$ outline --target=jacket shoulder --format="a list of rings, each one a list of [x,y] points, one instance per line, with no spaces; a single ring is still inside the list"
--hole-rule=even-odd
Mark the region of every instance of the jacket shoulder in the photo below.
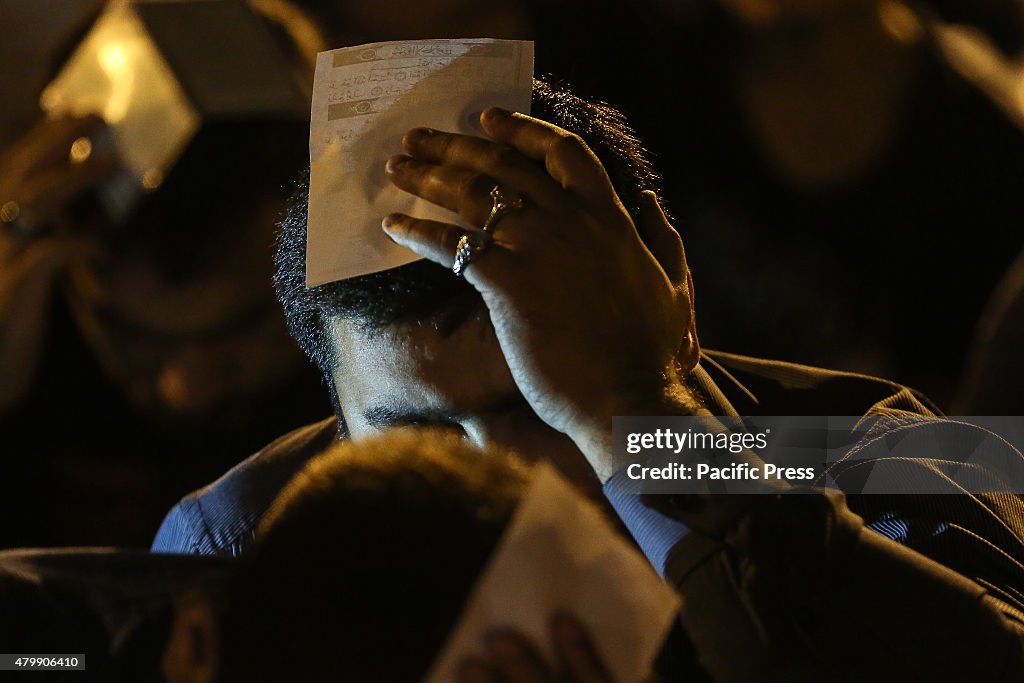
[[[338,422],[333,416],[322,421],[299,428],[279,438],[238,464],[212,483],[186,496],[174,506],[165,518],[153,542],[152,550],[158,552],[201,554],[240,554],[250,543],[256,527],[280,490],[309,460],[325,450],[338,439]]]
[[[930,400],[918,391],[889,380],[858,373],[826,369],[782,361],[756,358],[706,349],[702,354],[701,364],[741,414],[810,415],[841,415],[860,416],[887,410],[898,410],[920,415],[937,415],[941,412]]]

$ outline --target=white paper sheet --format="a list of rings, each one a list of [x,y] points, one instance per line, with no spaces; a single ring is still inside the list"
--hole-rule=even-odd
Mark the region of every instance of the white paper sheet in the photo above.
[[[449,683],[456,680],[460,665],[468,656],[483,656],[483,636],[495,627],[514,627],[538,645],[553,663],[548,619],[557,610],[567,610],[585,623],[614,681],[618,683],[639,683],[645,679],[681,604],[678,595],[655,574],[644,557],[629,544],[549,465],[541,465],[501,542],[473,590],[461,616],[425,683]]]
[[[381,219],[390,212],[404,212],[418,217],[463,224],[455,214],[396,189],[384,175],[386,159],[401,152],[401,138],[411,127],[424,126],[446,131],[482,135],[478,114],[491,105],[529,114],[533,69],[533,42],[484,39],[385,42],[334,50],[318,54],[312,101],[310,144],[311,171],[307,247],[307,287],[396,267],[420,259],[414,253],[391,242],[381,230]]]

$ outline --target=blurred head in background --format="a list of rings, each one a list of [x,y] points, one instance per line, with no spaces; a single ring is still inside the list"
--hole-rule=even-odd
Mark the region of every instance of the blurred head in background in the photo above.
[[[175,83],[199,115],[180,156],[158,175],[140,174],[116,134],[117,120],[104,121],[102,108],[51,114],[26,133],[0,159],[0,430],[7,443],[2,466],[19,490],[0,503],[2,518],[25,521],[0,525],[0,545],[143,545],[169,504],[181,494],[286,430],[320,418],[329,410],[316,375],[290,337],[271,288],[274,223],[298,171],[308,163],[308,94],[316,51],[324,47],[311,23],[293,5],[275,0],[229,2],[141,2],[127,6],[148,12],[146,28],[174,76],[141,86],[129,78],[107,85],[156,112],[135,137],[159,144],[179,112],[153,104],[160,87]],[[295,92],[302,110],[281,114],[213,115],[210,101],[234,89],[242,105],[266,96],[260,85],[271,66]],[[50,55],[49,84],[58,79],[97,25],[95,14]],[[146,187],[130,210],[114,216],[104,198],[129,168]],[[208,13],[224,10],[248,20],[248,38],[243,37],[241,22],[214,22]],[[105,54],[109,67],[124,66],[129,56],[111,46]],[[248,71],[230,66],[244,49],[254,58]],[[243,89],[232,79],[247,79]]]
[[[276,0],[249,3],[185,3],[139,2],[132,6],[148,12],[150,37],[180,37],[160,47],[175,85],[131,82],[140,75],[126,67],[111,97],[128,96],[137,110],[162,107],[157,92],[177,86],[197,111],[183,152],[168,168],[130,169],[139,146],[161,144],[162,130],[147,130],[145,119],[133,129],[102,111],[93,116],[75,108],[56,111],[10,151],[0,169],[0,200],[14,216],[8,227],[17,248],[47,244],[62,252],[63,288],[72,319],[104,371],[137,408],[158,415],[202,416],[281,382],[295,373],[301,362],[281,323],[270,289],[272,229],[294,177],[307,161],[308,91],[316,51],[324,47],[312,23],[290,4]],[[293,82],[297,105],[291,112],[237,109],[237,113],[203,111],[203,91],[232,92],[231,53],[243,48],[278,66]],[[204,34],[244,40],[239,26],[211,26],[218,18],[208,8],[227,7],[256,17],[262,42],[253,45],[209,44],[200,40]],[[144,188],[128,210],[113,212],[104,200],[110,186],[134,172]],[[185,113],[166,109],[164,123],[172,128]],[[76,58],[76,47],[69,47],[57,63]],[[52,86],[43,93],[44,106],[54,99]],[[185,45],[181,24],[193,26]],[[224,56],[206,59],[211,49]],[[172,6],[176,15],[160,11]],[[80,35],[94,40],[88,29]],[[4,359],[12,367],[18,359]]]

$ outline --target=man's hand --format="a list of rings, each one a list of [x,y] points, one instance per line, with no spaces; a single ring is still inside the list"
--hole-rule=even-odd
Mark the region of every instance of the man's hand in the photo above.
[[[663,214],[653,193],[646,193],[638,224],[625,210],[599,160],[579,137],[535,118],[491,108],[480,119],[491,140],[424,129],[410,130],[403,143],[409,156],[393,157],[386,167],[395,186],[456,212],[472,224],[481,227],[492,209],[491,189],[498,185],[507,197],[522,197],[524,208],[504,215],[492,229],[493,241],[465,270],[465,278],[482,294],[507,363],[520,391],[541,419],[574,439],[603,481],[612,474],[609,453],[612,415],[661,414],[667,396],[680,392],[680,377],[691,370],[698,356],[689,277],[681,240]],[[397,242],[446,267],[452,266],[459,240],[467,231],[454,225],[393,214],[384,219],[386,232]]]
[[[0,206],[7,206],[5,220],[24,226],[27,236],[66,228],[67,212],[72,203],[86,192],[97,187],[122,168],[112,149],[92,146],[92,139],[103,131],[105,124],[98,116],[64,117],[42,120],[0,159]]]
[[[611,683],[611,679],[583,626],[574,618],[568,615],[558,615],[551,622],[551,637],[559,664],[559,670],[554,670],[544,661],[531,643],[516,631],[503,631],[492,634],[487,643],[487,660],[475,659],[465,662],[461,670],[458,683],[553,683],[557,681],[567,683]]]

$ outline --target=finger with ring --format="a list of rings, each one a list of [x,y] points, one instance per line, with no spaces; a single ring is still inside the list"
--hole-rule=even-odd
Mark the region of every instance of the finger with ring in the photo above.
[[[510,197],[505,195],[499,185],[495,185],[490,192],[490,196],[492,199],[492,207],[490,213],[484,222],[482,228],[486,232],[491,231],[500,219],[508,214],[522,210],[524,203],[522,197]]]
[[[462,277],[467,267],[485,251],[492,241],[486,233],[476,233],[466,232],[460,239],[458,243],[452,269],[453,274],[457,277]]]
[[[472,225],[482,226],[493,211],[495,201],[489,194],[496,184],[494,178],[468,169],[422,162],[406,156],[397,156],[389,160],[386,168],[389,178],[396,187],[459,214]]]
[[[489,176],[504,187],[514,187],[540,205],[545,206],[563,201],[562,188],[552,180],[542,167],[509,145],[473,136],[422,129],[414,129],[405,134],[404,147],[408,155],[422,162],[463,168]]]
[[[495,140],[510,145],[527,157],[544,164],[549,175],[563,189],[572,191],[590,199],[606,199],[615,192],[610,180],[598,157],[579,136],[547,122],[521,114],[508,112],[497,108],[485,110],[481,120],[486,132]]]
[[[452,270],[456,276],[464,276],[467,267],[482,255],[484,251],[492,247],[494,241],[490,234],[477,229],[465,229],[452,224],[436,221],[416,218],[400,213],[393,213],[384,218],[382,226],[387,235],[395,242],[410,249],[419,255],[427,259]],[[499,263],[504,254],[503,250],[497,249],[493,255],[489,254],[488,259],[498,258]],[[479,281],[482,274],[474,271],[474,281]]]

